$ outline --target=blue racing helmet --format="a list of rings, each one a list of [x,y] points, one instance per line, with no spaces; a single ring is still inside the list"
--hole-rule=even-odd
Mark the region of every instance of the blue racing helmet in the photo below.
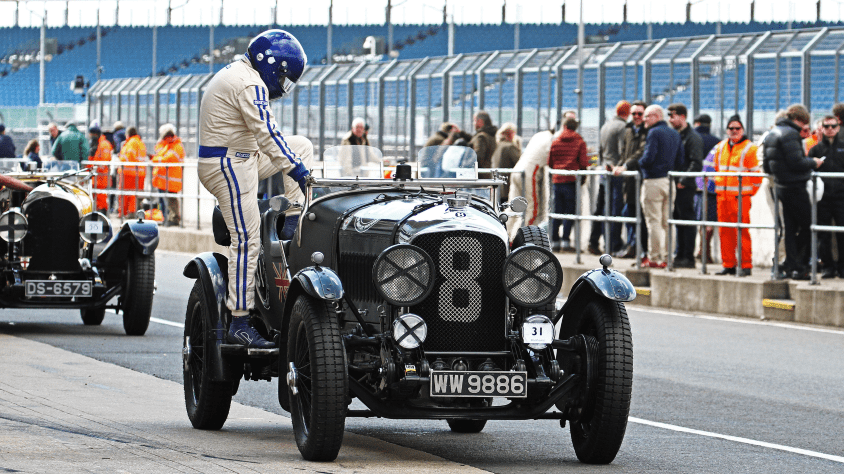
[[[275,29],[264,32],[254,38],[248,46],[246,56],[254,69],[258,71],[268,90],[270,99],[276,99],[291,91],[304,71],[307,61],[307,57],[301,45],[294,36],[284,30]]]

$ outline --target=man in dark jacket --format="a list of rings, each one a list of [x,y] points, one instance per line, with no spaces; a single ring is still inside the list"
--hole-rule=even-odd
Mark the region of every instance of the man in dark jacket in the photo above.
[[[647,134],[647,129],[644,123],[644,112],[647,105],[644,101],[633,101],[631,108],[631,120],[625,127],[620,165],[613,168],[613,172],[616,176],[627,169],[638,170],[638,161],[644,152]],[[624,196],[625,202],[622,214],[626,217],[637,217],[637,206],[638,196],[635,185],[636,177],[624,177]],[[635,257],[636,243],[636,224],[627,224],[627,247],[614,255],[620,258],[630,258]],[[646,252],[647,246],[647,226],[643,221],[640,225],[642,247]]]
[[[12,139],[5,134],[5,126],[2,124],[0,124],[0,158],[15,158],[15,146]]]
[[[810,121],[809,113],[802,104],[795,104],[787,108],[785,118],[778,120],[775,127],[766,135],[764,142],[764,172],[774,175],[777,197],[782,206],[786,255],[779,278],[790,276],[796,279],[807,279],[811,236],[811,204],[806,186],[813,170],[818,168],[823,162],[818,158],[807,158],[805,154],[800,132]]]
[[[492,124],[490,115],[484,111],[478,111],[474,117],[474,127],[476,132],[468,145],[476,151],[478,166],[480,168],[492,168],[492,163],[491,159],[497,145],[495,138],[497,130]]]
[[[702,138],[687,122],[687,109],[684,104],[676,103],[669,105],[668,110],[669,121],[672,127],[679,132],[683,146],[685,158],[685,164],[683,168],[676,171],[697,172],[702,170],[704,144]],[[677,180],[673,215],[676,220],[696,220],[696,215],[694,207],[694,200],[696,192],[696,184],[694,176]],[[694,249],[696,228],[692,226],[677,226],[677,252],[674,266],[678,268],[694,268]]]
[[[835,116],[830,115],[823,118],[823,128],[821,140],[809,152],[809,158],[825,158],[818,172],[844,173],[844,142],[839,134],[840,124]],[[840,179],[829,179],[824,181],[824,191],[822,199],[817,203],[817,221],[819,225],[830,226],[844,226],[844,182]],[[832,232],[820,232],[818,236],[819,248],[819,257],[824,263],[822,278],[834,278],[836,275],[844,279],[844,233],[835,233],[838,250],[838,259],[837,264],[833,259],[831,246],[832,240]]]
[[[669,127],[663,119],[664,110],[659,105],[651,105],[645,109],[644,120],[648,128],[648,133],[644,153],[638,164],[643,179],[640,198],[643,214],[647,223],[649,232],[648,247],[648,258],[642,260],[642,265],[657,268],[664,268],[668,250],[665,244],[668,227],[668,219],[670,204],[668,199],[669,183],[668,172],[682,168],[684,164],[684,150],[679,133]]]

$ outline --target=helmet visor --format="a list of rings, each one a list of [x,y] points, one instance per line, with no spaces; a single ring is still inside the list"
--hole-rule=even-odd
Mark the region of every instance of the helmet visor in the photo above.
[[[283,94],[287,94],[291,92],[295,87],[296,83],[285,76],[279,77],[279,84],[281,91],[282,89]]]

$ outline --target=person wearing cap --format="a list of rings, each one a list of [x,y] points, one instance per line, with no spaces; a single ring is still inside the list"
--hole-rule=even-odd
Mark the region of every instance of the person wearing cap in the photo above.
[[[89,156],[89,145],[84,134],[78,130],[75,124],[71,122],[66,125],[65,131],[61,133],[55,141],[52,147],[51,153],[58,161],[74,161],[79,162]]]
[[[702,137],[704,154],[703,171],[714,171],[714,153],[716,145],[720,142],[719,138],[710,133],[711,125],[711,117],[707,114],[700,114],[694,121],[694,130]],[[696,178],[698,192],[698,198],[696,204],[696,213],[699,220],[712,221],[717,221],[717,203],[713,180],[707,180],[707,188],[704,193],[703,186],[703,177]],[[714,228],[710,226],[701,230],[701,248],[705,245],[707,249],[707,263],[713,263],[711,247],[711,241],[714,235]],[[707,199],[707,215],[703,217],[703,199]],[[703,252],[698,252],[699,257]]]
[[[713,163],[715,172],[761,173],[761,167],[757,155],[757,146],[751,142],[745,134],[742,121],[738,115],[734,115],[728,120],[727,131],[728,138],[716,145]],[[740,189],[738,177],[720,176],[714,178],[715,189],[717,197],[717,214],[719,222],[736,223],[739,219],[738,209],[739,199],[741,199],[741,222],[749,225],[750,219],[751,197],[757,193],[762,183],[761,174],[760,177],[742,177]],[[750,276],[752,267],[752,244],[749,229],[741,229],[741,247],[742,245],[740,268],[737,261],[737,229],[730,227],[719,227],[723,268],[719,275],[729,275]]]
[[[0,158],[15,158],[15,146],[11,137],[5,134],[5,126],[2,124],[0,124]]]
[[[147,162],[147,152],[146,147],[135,127],[129,127],[127,130],[127,139],[120,152],[119,157],[121,162]],[[145,185],[146,171],[146,166],[121,166],[118,172],[118,186],[122,191],[133,190],[143,190]],[[132,195],[121,195],[119,199],[119,205],[120,213],[124,216],[134,214],[137,208],[136,196]]]
[[[605,123],[600,130],[599,168],[609,170],[621,164],[627,120],[630,116],[631,104],[623,99],[616,104],[616,116]],[[600,182],[595,210],[592,215],[599,216],[605,215],[605,186],[609,186],[610,197],[609,210],[611,216],[621,216],[624,203],[623,184],[625,178],[618,176],[607,177],[603,176]],[[622,249],[623,243],[621,237],[621,223],[613,222],[610,226],[610,246],[605,241],[605,252],[614,254]],[[599,240],[603,234],[604,222],[600,221],[592,221],[588,251],[595,255],[600,255]]]
[[[174,164],[183,163],[185,156],[184,148],[180,139],[175,132],[175,127],[168,122],[159,128],[159,141],[156,146],[152,162]],[[182,179],[183,171],[180,166],[169,166],[165,167],[153,167],[152,186],[162,193],[179,193],[182,189]],[[159,200],[165,216],[165,226],[178,226],[181,222],[180,203],[177,197],[167,197]]]
[[[682,168],[674,171],[693,172],[698,172],[702,170],[703,156],[704,151],[702,138],[687,122],[687,109],[683,103],[675,103],[668,106],[669,122],[673,128],[679,132],[683,146],[685,160]],[[696,217],[694,202],[697,189],[695,177],[686,177],[677,181],[674,202],[673,217],[678,220],[695,221]],[[696,227],[687,225],[677,225],[676,229],[677,243],[677,253],[674,266],[678,268],[695,268],[694,251],[696,232]]]
[[[118,121],[114,122],[113,127],[112,138],[115,150],[120,150],[123,144],[126,140],[126,131],[125,126],[122,121]]]
[[[102,161],[107,163],[111,161],[113,152],[112,145],[101,131],[99,127],[90,127],[89,134],[92,144],[96,145],[95,152],[89,158],[90,161]],[[95,176],[92,186],[96,189],[107,189],[109,184],[109,166],[96,166],[88,165],[88,169],[94,170]],[[107,194],[94,192],[96,199],[96,209],[99,211],[108,211],[108,199]]]

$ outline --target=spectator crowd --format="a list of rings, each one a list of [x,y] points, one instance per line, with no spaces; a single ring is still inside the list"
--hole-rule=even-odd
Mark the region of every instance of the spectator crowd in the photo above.
[[[844,120],[844,104],[837,104],[830,114],[812,124],[808,110],[798,103],[779,113],[772,127],[755,142],[738,114],[728,118],[722,140],[712,133],[712,117],[703,113],[691,119],[684,103],[674,103],[663,109],[660,105],[623,101],[616,105],[616,114],[601,126],[596,160],[590,161],[587,144],[578,132],[580,124],[576,111],[565,111],[555,129],[542,131],[531,137],[524,148],[513,123],[496,128],[487,112],[479,111],[473,117],[474,134],[465,133],[455,124],[446,122],[426,141],[426,146],[459,145],[472,147],[477,155],[479,168],[512,169],[502,199],[524,197],[528,202],[528,210],[508,226],[512,235],[519,226],[545,223],[548,209],[559,215],[576,215],[577,187],[585,184],[586,176],[552,174],[550,183],[545,183],[545,168],[556,170],[606,170],[598,180],[593,216],[637,217],[637,211],[642,213],[638,236],[636,225],[593,220],[585,250],[596,256],[605,252],[621,258],[635,258],[636,241],[640,241],[642,267],[665,268],[671,252],[675,268],[695,268],[700,259],[713,264],[713,250],[719,253],[722,266],[719,275],[751,276],[753,264],[753,245],[749,229],[735,227],[736,223],[750,224],[751,199],[763,188],[763,172],[769,175],[769,203],[782,224],[776,243],[784,243],[784,258],[774,279],[808,279],[811,265],[811,240],[812,172],[844,172],[844,136],[840,126]],[[825,183],[817,189],[817,224],[825,226],[844,226],[844,179],[817,180]],[[818,232],[818,254],[823,278],[844,277],[844,233]],[[573,219],[553,219],[549,225],[552,250],[559,252],[574,252]],[[696,220],[729,224],[724,226],[697,226]],[[670,239],[668,219],[679,220]],[[626,171],[639,172],[641,190],[636,189],[637,178]],[[701,171],[724,174],[703,179]],[[669,177],[671,171],[698,174]],[[720,249],[712,249],[716,228]]]

